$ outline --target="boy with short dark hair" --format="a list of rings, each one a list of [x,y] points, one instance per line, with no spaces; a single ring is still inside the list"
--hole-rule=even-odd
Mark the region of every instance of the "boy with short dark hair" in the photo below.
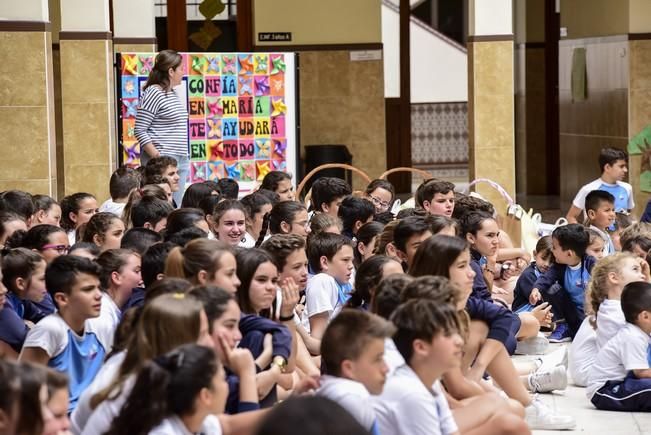
[[[125,166],[121,166],[113,172],[110,178],[109,185],[109,190],[111,198],[107,199],[99,208],[99,212],[110,212],[115,214],[119,217],[122,217],[123,211],[131,191],[139,187],[141,181],[140,174],[134,169]]]
[[[585,208],[585,199],[588,193],[594,190],[601,190],[609,192],[615,199],[615,211],[620,212],[628,212],[634,208],[634,199],[631,185],[622,181],[626,176],[627,172],[627,153],[621,149],[613,148],[605,148],[601,150],[599,157],[599,164],[601,171],[601,177],[583,186],[579,191],[573,201],[571,207],[566,216],[567,220],[571,223],[578,223],[581,214]]]
[[[222,197],[226,199],[238,199],[239,191],[239,184],[234,180],[230,178],[221,178],[218,182],[219,191]]]
[[[590,372],[586,394],[596,408],[601,410],[622,411],[628,412],[651,411],[651,370],[648,359],[648,350],[651,343],[651,284],[644,282],[634,282],[625,286],[621,296],[621,306],[627,323],[617,333],[599,352]]]
[[[58,308],[58,312],[46,317],[34,326],[28,334],[19,360],[46,365],[61,372],[67,373],[70,378],[70,403],[68,411],[72,413],[82,392],[92,381],[102,365],[105,355],[109,352],[114,330],[113,324],[100,317],[102,294],[99,287],[100,267],[89,259],[75,256],[60,256],[48,265],[45,278],[47,288]]]
[[[321,212],[329,214],[334,217],[338,217],[338,210],[343,198],[351,194],[352,190],[349,184],[345,181],[341,179],[333,177],[323,177],[316,180],[312,185],[311,190],[312,194],[311,201],[311,210],[317,212]]]
[[[120,248],[125,249],[129,249],[137,253],[142,257],[149,247],[163,240],[162,236],[158,233],[150,229],[144,228],[132,228],[125,232],[120,242]]]
[[[451,218],[454,209],[455,201],[455,194],[454,190],[455,186],[453,183],[447,181],[435,179],[431,179],[422,183],[418,188],[415,195],[416,204],[432,215],[443,215]]]
[[[612,239],[608,232],[608,228],[615,222],[616,215],[615,210],[615,198],[611,193],[601,190],[593,190],[586,196],[585,203],[585,209],[589,224],[589,228],[597,232],[606,242],[604,249],[604,256],[614,254],[616,250]]]
[[[576,334],[585,316],[584,308],[585,294],[591,275],[591,271],[596,261],[593,257],[586,254],[586,250],[589,244],[589,235],[585,228],[578,224],[569,224],[555,229],[552,234],[552,252],[556,261],[548,270],[537,279],[529,297],[529,301],[533,306],[542,300],[549,302],[558,316],[556,329],[549,338],[550,342],[563,342],[570,341]],[[566,322],[559,322],[562,318]],[[556,282],[560,286],[555,286]]]
[[[427,218],[413,216],[402,219],[396,226],[394,230],[392,244],[396,251],[395,254],[408,268],[411,264],[417,250],[421,243],[432,236],[431,223]]]
[[[372,202],[364,198],[360,198],[352,196],[348,196],[343,199],[337,213],[343,224],[342,234],[352,240],[357,234],[362,225],[372,220],[375,213],[375,207]]]
[[[372,434],[378,434],[375,412],[369,401],[370,395],[381,395],[386,379],[388,368],[383,358],[385,340],[394,334],[395,328],[392,323],[378,316],[360,310],[344,309],[327,327],[321,342],[321,353],[325,374],[321,378],[321,385],[316,394],[335,401],[355,417],[357,421]]]
[[[151,196],[146,196],[132,206],[131,213],[131,223],[133,228],[144,228],[152,230],[159,233],[166,228],[167,220],[168,215],[174,210],[171,204],[167,201]]]
[[[352,290],[351,280],[353,272],[353,250],[351,242],[345,237],[339,234],[321,233],[308,238],[308,261],[312,271],[317,274],[308,280],[306,291],[306,306],[302,316],[308,321],[311,336],[317,339],[321,338],[329,321],[341,310],[349,298]]]
[[[173,195],[175,204],[181,204],[182,199],[184,192],[180,191],[181,183],[178,168],[178,164],[175,158],[167,156],[161,156],[159,157],[153,158],[148,161],[145,168],[145,183],[148,185],[151,178],[157,175],[165,177],[169,182]]]
[[[456,311],[451,305],[438,305],[432,301],[424,300],[411,300],[399,306],[390,317],[397,329],[393,337],[396,346],[405,361],[389,378],[382,393],[373,403],[378,422],[380,433],[400,435],[450,434],[458,433],[458,428],[451,412],[440,383],[440,378],[448,371],[460,366],[463,341],[459,334],[460,326]]]

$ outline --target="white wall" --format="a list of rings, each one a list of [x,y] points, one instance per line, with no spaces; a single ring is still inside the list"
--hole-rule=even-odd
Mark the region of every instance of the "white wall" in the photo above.
[[[155,29],[154,0],[113,0],[113,7],[114,37],[156,37]]]
[[[411,85],[411,103],[417,103],[452,102],[467,101],[468,78],[467,73],[467,52],[460,46],[448,40],[441,35],[429,31],[422,27],[412,18],[410,29]],[[384,50],[385,98],[396,98],[400,96],[399,45],[399,13],[383,3],[382,10],[382,39]]]
[[[38,21],[45,22],[49,21],[48,16],[48,4],[47,0],[0,0],[0,20],[31,21]]]
[[[109,21],[109,2],[105,0],[61,0],[61,31],[103,31],[107,32],[110,30]]]

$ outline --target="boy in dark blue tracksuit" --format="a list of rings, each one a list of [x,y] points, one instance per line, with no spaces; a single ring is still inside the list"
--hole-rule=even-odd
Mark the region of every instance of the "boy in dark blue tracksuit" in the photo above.
[[[568,341],[575,336],[585,316],[584,310],[585,292],[596,260],[585,253],[589,243],[589,235],[583,226],[578,224],[570,224],[556,228],[552,234],[552,250],[556,263],[544,274],[537,279],[530,294],[530,302],[533,306],[542,300],[549,302],[558,316],[564,318],[565,324],[558,324],[557,329],[550,338],[551,342]],[[553,286],[556,282],[561,286]]]

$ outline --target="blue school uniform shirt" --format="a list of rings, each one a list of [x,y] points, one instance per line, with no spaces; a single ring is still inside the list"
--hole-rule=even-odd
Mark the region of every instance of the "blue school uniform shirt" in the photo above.
[[[59,314],[51,314],[34,326],[25,339],[24,348],[34,347],[43,349],[49,356],[48,366],[67,375],[69,379],[69,385],[70,403],[68,409],[69,414],[75,409],[78,400],[82,393],[93,380],[101,367],[105,356],[110,350],[110,343],[114,330],[106,320],[102,318],[90,319],[85,321],[83,334],[79,335],[72,330]]]
[[[8,344],[16,353],[20,352],[29,329],[28,328],[22,319],[16,312],[9,299],[5,303],[4,307],[0,311],[0,340]]]
[[[601,178],[599,178],[583,186],[579,191],[573,201],[573,205],[578,208],[584,210],[585,208],[585,198],[587,194],[594,190],[601,190],[611,193],[615,199],[615,210],[618,212],[627,211],[634,208],[634,203],[631,184],[620,181],[614,184],[605,183]]]
[[[584,309],[585,291],[590,278],[590,274],[581,262],[577,266],[566,266],[564,274],[564,287],[567,292],[574,303],[582,313]]]

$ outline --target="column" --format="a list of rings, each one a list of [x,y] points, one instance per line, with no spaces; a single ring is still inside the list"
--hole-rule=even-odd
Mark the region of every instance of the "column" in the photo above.
[[[61,2],[61,28],[60,37],[62,105],[63,119],[64,181],[66,194],[83,191],[96,195],[100,203],[109,197],[108,184],[110,176],[116,165],[117,157],[115,121],[114,84],[112,35],[109,29],[109,0],[67,0]]]
[[[114,32],[113,41],[114,52],[151,52],[157,50],[157,44],[155,28],[155,13],[154,0],[113,0],[113,28]]]
[[[19,189],[42,194],[57,195],[56,166],[52,49],[52,45],[47,0],[22,0],[18,2],[0,2],[0,55],[3,60],[0,64],[0,147],[3,151],[0,161],[0,190]]]
[[[478,178],[488,178],[498,183],[508,191],[510,195],[515,196],[514,100],[513,59],[512,0],[469,0],[468,76],[469,170],[471,180]],[[478,185],[476,191],[494,204],[499,213],[505,212],[506,203],[494,189],[485,185]]]

